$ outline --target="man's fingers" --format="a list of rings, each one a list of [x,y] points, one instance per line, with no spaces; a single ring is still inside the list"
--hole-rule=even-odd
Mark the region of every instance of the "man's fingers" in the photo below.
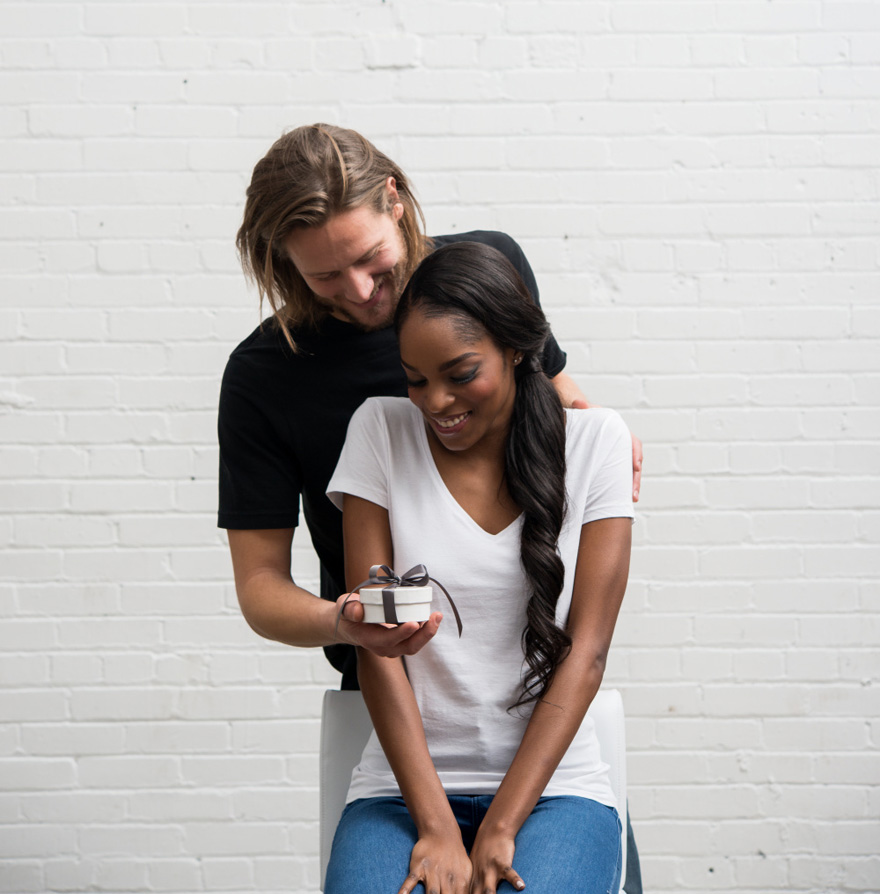
[[[633,453],[633,501],[638,503],[639,497],[643,461],[643,446],[641,441],[634,435],[632,435]]]
[[[362,624],[359,630],[359,644],[364,647],[384,657],[396,657],[403,653],[401,649],[403,644],[414,634],[418,632],[419,628],[415,622],[406,622],[395,627],[376,624]]]
[[[434,612],[429,619],[421,624],[411,621],[390,628],[382,624],[365,624],[357,623],[346,627],[351,640],[357,645],[383,658],[398,658],[402,655],[414,655],[434,636],[443,618],[442,612]],[[349,614],[350,601],[345,607],[344,617],[346,621],[354,621],[358,619]],[[359,603],[355,603],[358,617],[363,618],[364,608]]]
[[[342,612],[342,617],[346,620],[356,622],[360,622],[363,620],[364,610],[359,598],[355,595],[345,603]]]
[[[387,652],[383,653],[385,657],[398,657],[406,655],[414,655],[430,641],[436,633],[442,618],[442,613],[436,612],[431,615],[429,620],[418,626],[410,624],[401,625],[393,630],[398,634],[396,640],[393,644],[386,644]],[[416,628],[412,630],[408,629],[414,626]]]
[[[434,612],[429,620],[420,625],[415,622],[407,622],[394,627],[375,624],[360,624],[356,626],[354,635],[358,645],[381,657],[394,658],[406,655],[414,655],[435,635],[442,619],[442,613]]]
[[[406,649],[400,654],[410,655],[414,655],[430,641],[436,633],[442,620],[442,613],[434,612],[431,616],[419,629],[410,636],[402,644]]]

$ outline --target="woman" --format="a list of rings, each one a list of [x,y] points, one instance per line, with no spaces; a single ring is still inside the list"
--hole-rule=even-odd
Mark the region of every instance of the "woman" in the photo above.
[[[421,563],[453,594],[465,625],[462,637],[447,623],[421,653],[401,660],[359,652],[359,678],[376,729],[355,772],[330,858],[325,892],[411,892],[420,882],[428,892],[478,892],[526,888],[533,892],[616,891],[621,871],[619,821],[587,709],[599,686],[628,573],[632,516],[629,433],[617,414],[606,410],[564,411],[538,360],[549,327],[511,265],[496,250],[474,243],[457,243],[439,249],[421,263],[405,290],[394,318],[410,397],[369,399],[354,415],[328,494],[343,510],[348,586],[366,578],[371,565],[386,564],[400,571]]]

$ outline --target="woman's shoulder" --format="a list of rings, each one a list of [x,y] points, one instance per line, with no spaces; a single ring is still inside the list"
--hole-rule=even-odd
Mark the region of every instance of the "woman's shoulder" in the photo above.
[[[381,419],[390,422],[398,422],[411,419],[419,413],[408,398],[391,396],[376,396],[367,398],[355,412],[355,416],[365,419]]]
[[[417,432],[419,412],[407,398],[400,397],[380,396],[367,398],[358,408],[353,415],[349,427],[349,434],[356,430],[376,435],[381,434],[384,440],[396,440],[409,432]],[[389,436],[394,433],[394,439]]]
[[[576,509],[574,516],[580,524],[608,517],[632,517],[632,442],[630,432],[619,413],[606,407],[586,410],[566,410],[567,426],[566,456],[567,468],[567,486],[572,507]]]
[[[613,409],[602,407],[586,409],[565,409],[567,439],[590,437],[605,437],[614,438],[619,437],[623,432],[629,435],[629,431],[621,415]]]
[[[407,398],[390,396],[373,396],[365,399],[355,412],[355,415],[370,417],[396,418],[407,414],[407,407],[414,407]]]
[[[619,452],[631,451],[631,435],[623,419],[617,411],[607,408],[592,408],[587,410],[579,409],[566,409],[566,449],[567,461],[579,465],[585,460],[602,461]]]

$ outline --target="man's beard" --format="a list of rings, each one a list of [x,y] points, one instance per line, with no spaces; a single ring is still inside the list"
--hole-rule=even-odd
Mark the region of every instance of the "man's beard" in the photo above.
[[[340,303],[324,301],[316,297],[323,309],[331,315],[348,323],[365,332],[371,332],[385,329],[392,325],[397,305],[407,280],[407,259],[405,253],[395,266],[389,271],[385,273],[375,287],[369,301],[373,298],[378,290],[384,286],[388,289],[390,296],[385,313],[372,319],[365,320]]]

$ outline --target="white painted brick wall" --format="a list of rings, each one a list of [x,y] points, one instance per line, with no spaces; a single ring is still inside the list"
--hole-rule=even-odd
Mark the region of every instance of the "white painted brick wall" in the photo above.
[[[419,190],[432,232],[494,227],[509,231],[525,245],[574,376],[594,400],[617,407],[646,443],[647,461],[630,586],[608,677],[623,690],[628,714],[630,799],[647,891],[880,891],[880,476],[880,5],[840,0],[417,2],[6,2],[0,12],[0,574],[0,892],[316,891],[316,748],[320,694],[335,678],[320,654],[281,648],[253,636],[238,614],[224,538],[215,528],[215,404],[225,356],[258,321],[256,301],[237,268],[233,240],[251,167],[284,128],[324,119],[360,129],[405,166]],[[305,538],[296,538],[295,575],[314,585],[315,563]]]

